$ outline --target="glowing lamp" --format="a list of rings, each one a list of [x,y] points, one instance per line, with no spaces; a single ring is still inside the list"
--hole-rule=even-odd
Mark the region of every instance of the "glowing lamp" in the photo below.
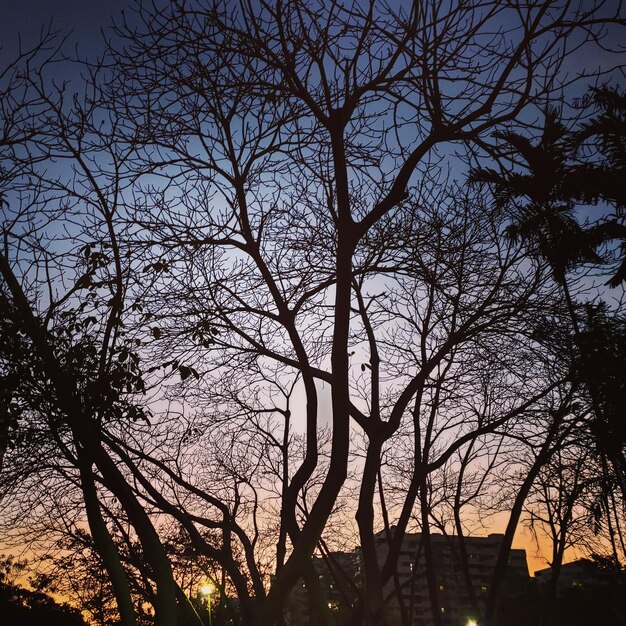
[[[214,589],[212,585],[208,584],[204,584],[200,589],[200,593],[205,596],[209,596],[213,593]]]

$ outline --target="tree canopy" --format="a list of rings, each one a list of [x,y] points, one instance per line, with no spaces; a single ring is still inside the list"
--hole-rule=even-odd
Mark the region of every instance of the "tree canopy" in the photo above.
[[[604,485],[624,484],[622,311],[621,300],[585,302],[593,274],[617,289],[623,279],[624,100],[610,52],[624,17],[609,3],[467,1],[426,3],[193,1],[138,3],[109,33],[106,56],[63,83],[58,68],[73,67],[53,34],[0,70],[0,201],[2,208],[0,263],[0,527],[7,543],[27,542],[68,591],[72,567],[101,572],[102,589],[84,583],[83,606],[101,605],[95,621],[166,626],[201,624],[206,607],[224,623],[237,611],[243,624],[284,624],[295,585],[305,584],[315,624],[413,624],[413,607],[403,604],[398,571],[407,532],[421,531],[433,624],[444,625],[431,533],[462,536],[484,531],[495,512],[509,515],[486,600],[480,605],[464,548],[459,561],[472,607],[494,626],[509,553],[519,524],[556,508],[540,491],[556,470],[567,492],[576,494],[554,544],[571,542],[575,517],[599,510],[596,543],[617,562],[624,557],[622,495]],[[360,573],[345,611],[336,613],[314,563],[357,545]],[[563,65],[601,48],[610,60],[601,72],[567,74]],[[589,459],[579,483],[564,468],[572,457]],[[201,578],[214,585],[214,600],[197,595]],[[569,95],[578,89],[591,94],[577,110]]]

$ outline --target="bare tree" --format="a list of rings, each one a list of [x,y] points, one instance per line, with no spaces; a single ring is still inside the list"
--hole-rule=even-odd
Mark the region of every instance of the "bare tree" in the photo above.
[[[508,124],[523,125],[538,102],[569,84],[559,68],[573,46],[595,45],[602,27],[618,19],[601,4],[583,9],[571,2],[416,4],[397,8],[376,3],[173,2],[142,7],[111,43],[110,64],[95,72],[85,95],[68,100],[65,85],[56,91],[37,73],[28,86],[45,105],[30,152],[9,155],[19,172],[7,197],[12,218],[2,226],[5,246],[0,261],[7,326],[26,339],[6,359],[15,368],[18,352],[27,353],[45,382],[31,398],[48,393],[51,405],[28,407],[34,420],[55,437],[55,454],[69,464],[72,483],[80,487],[93,539],[107,568],[125,624],[135,620],[124,567],[110,530],[118,517],[105,498],[117,497],[139,542],[155,589],[156,622],[173,625],[190,606],[179,592],[157,521],[164,518],[180,525],[196,553],[220,564],[226,584],[237,590],[245,623],[278,624],[293,584],[304,576],[320,622],[333,623],[310,559],[348,493],[356,492],[355,515],[363,558],[364,588],[352,616],[353,623],[384,624],[384,588],[394,577],[403,536],[417,509],[425,534],[432,523],[432,478],[459,455],[524,426],[524,420],[550,403],[560,381],[549,377],[534,331],[555,291],[545,262],[530,268],[521,246],[503,237],[507,218],[480,195],[455,187],[445,168],[460,165],[452,150],[483,152],[493,130]],[[392,491],[386,464],[399,444],[406,455],[407,483]],[[375,531],[387,526],[387,557],[380,563]],[[433,566],[428,568],[435,616],[437,605]],[[52,163],[66,158],[69,169],[56,175]]]
[[[181,176],[185,181],[169,211],[151,220],[138,215],[137,224],[148,227],[147,243],[158,231],[161,249],[171,249],[170,259],[185,267],[187,334],[212,325],[220,334],[212,354],[225,366],[236,358],[239,368],[251,359],[278,362],[301,377],[306,397],[306,455],[282,495],[282,523],[294,546],[259,613],[259,621],[274,620],[294,580],[302,573],[345,482],[350,460],[350,417],[368,439],[357,512],[367,588],[364,620],[379,620],[383,581],[391,575],[394,550],[388,565],[381,570],[374,549],[374,496],[383,447],[397,429],[434,372],[447,366],[457,347],[487,328],[503,304],[495,290],[470,306],[463,299],[468,273],[459,287],[442,275],[436,255],[422,269],[433,281],[393,311],[395,318],[417,314],[424,342],[411,367],[402,367],[403,384],[388,385],[398,352],[418,336],[395,331],[394,354],[380,337],[393,306],[375,294],[376,273],[388,280],[418,271],[422,249],[416,244],[413,264],[398,250],[418,242],[423,245],[409,198],[412,184],[437,185],[429,161],[437,145],[455,142],[479,144],[497,125],[519,119],[524,110],[549,92],[569,39],[580,26],[592,29],[600,17],[595,8],[570,20],[572,6],[546,4],[523,8],[466,3],[453,7],[414,5],[405,12],[365,5],[287,3],[215,5],[210,10],[191,4],[177,4],[153,14],[142,30],[134,29],[120,60],[129,119],[134,119],[151,158],[148,168],[174,185]],[[331,384],[332,441],[328,474],[303,525],[295,519],[297,496],[317,466],[319,402],[315,379]],[[434,296],[444,292],[458,308],[433,321],[449,328],[430,344],[432,311],[420,301],[431,289]],[[172,278],[169,337],[181,339],[175,310],[180,308],[179,274]],[[417,495],[410,494],[400,519],[397,546]],[[415,485],[422,481],[428,457],[416,461]],[[351,359],[359,358],[366,380],[353,377]],[[498,313],[513,315],[516,304],[511,300]],[[512,27],[494,36],[504,22]]]
[[[174,623],[178,609],[170,562],[151,519],[103,442],[103,431],[123,427],[124,421],[145,420],[149,413],[134,400],[145,391],[137,348],[140,340],[124,328],[124,321],[134,314],[127,307],[127,292],[134,260],[122,243],[119,217],[128,185],[127,152],[112,140],[116,125],[103,103],[95,71],[84,81],[84,92],[69,97],[67,84],[57,85],[47,78],[49,66],[60,57],[52,56],[35,66],[15,70],[10,90],[3,95],[5,134],[3,168],[5,188],[0,262],[3,332],[3,367],[10,385],[10,401],[18,411],[9,425],[18,486],[22,469],[32,477],[47,469],[56,474],[68,488],[79,488],[90,530],[114,589],[121,618],[124,624],[136,624],[127,576],[106,520],[100,487],[120,501],[140,542],[157,588],[155,603],[159,623]],[[31,460],[24,469],[19,460],[22,455]]]

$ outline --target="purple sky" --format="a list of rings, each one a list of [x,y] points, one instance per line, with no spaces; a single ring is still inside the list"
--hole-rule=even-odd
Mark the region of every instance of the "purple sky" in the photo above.
[[[0,0],[0,65],[17,55],[19,36],[21,36],[23,46],[28,47],[38,40],[41,29],[52,23],[52,28],[65,34],[70,33],[68,43],[72,50],[77,43],[80,55],[96,55],[102,48],[100,29],[110,25],[114,16],[118,18],[122,10],[129,10],[133,4],[133,0]]]
[[[23,45],[33,44],[38,40],[41,29],[51,23],[54,29],[66,34],[71,32],[68,43],[70,51],[77,45],[81,56],[97,55],[102,48],[101,28],[110,26],[113,18],[119,20],[122,10],[130,15],[135,4],[134,0],[0,0],[0,69],[8,59],[14,58],[18,48],[18,36],[21,35]],[[604,66],[615,63],[615,56],[596,50],[593,58],[588,58],[586,50],[572,56],[568,69],[575,72],[583,65],[590,69]],[[624,29],[614,28],[615,32],[610,38],[613,48],[620,47],[624,51],[623,35]],[[614,12],[619,0],[607,0],[605,4],[605,12]]]

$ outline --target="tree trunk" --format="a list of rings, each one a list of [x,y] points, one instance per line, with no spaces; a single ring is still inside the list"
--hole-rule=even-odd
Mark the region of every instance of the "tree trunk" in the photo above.
[[[83,492],[86,511],[90,530],[96,549],[102,560],[112,585],[117,604],[120,619],[122,626],[136,626],[136,617],[127,576],[119,558],[119,554],[105,523],[101,513],[100,506],[89,462],[84,458],[84,451],[77,449],[80,468],[81,486]]]
[[[442,626],[439,595],[437,584],[437,578],[431,539],[429,524],[429,510],[427,486],[427,482],[424,477],[420,486],[421,521],[422,525],[422,539],[424,551],[426,577],[434,626]]]
[[[497,626],[497,609],[513,540],[525,501],[542,467],[548,460],[552,451],[552,441],[558,429],[559,420],[555,418],[540,452],[537,456],[516,496],[498,554],[495,567],[493,572],[485,614],[485,626]]]
[[[373,530],[374,520],[374,508],[373,501],[380,462],[381,450],[381,441],[376,439],[370,439],[364,468],[356,517],[358,525],[363,559],[364,581],[364,586],[362,591],[364,600],[364,616],[363,623],[367,626],[383,626],[384,622],[382,617],[383,601],[383,593],[380,566],[378,562],[375,539]]]

